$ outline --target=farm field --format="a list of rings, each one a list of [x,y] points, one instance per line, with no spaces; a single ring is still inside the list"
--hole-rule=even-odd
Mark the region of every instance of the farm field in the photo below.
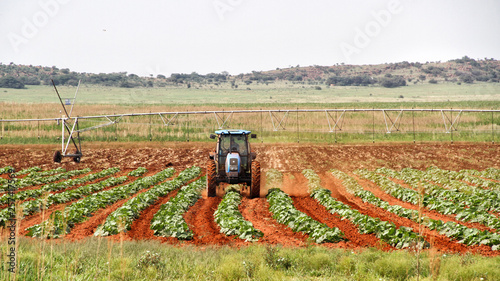
[[[265,250],[268,256],[277,251],[286,252],[288,248],[309,249],[313,246],[322,249],[362,252],[376,249],[393,257],[395,252],[412,253],[423,247],[423,255],[474,255],[498,259],[500,252],[499,226],[500,150],[497,145],[482,143],[373,144],[361,145],[253,144],[263,170],[261,198],[249,199],[228,191],[224,198],[206,198],[204,166],[212,143],[146,142],[142,143],[87,143],[81,163],[75,163],[68,157],[59,165],[51,161],[55,145],[4,145],[0,153],[3,185],[8,178],[8,165],[17,172],[19,190],[16,195],[18,203],[19,237],[25,247],[37,243],[74,243],[72,247],[106,239],[107,243],[120,243],[122,250],[141,242],[181,247],[211,250],[214,246],[235,249],[251,247],[251,253],[262,251],[262,247],[279,247]],[[6,200],[2,191],[0,223],[4,223],[8,217]],[[3,228],[1,241],[6,241],[6,232]],[[131,259],[136,259],[139,253],[129,253]],[[33,237],[50,237],[54,239],[42,240]],[[115,269],[118,279],[123,270]],[[401,196],[394,190],[405,190]],[[241,249],[229,256],[240,255]],[[435,206],[449,206],[445,210]],[[476,272],[474,276],[486,276]],[[424,184],[425,190],[418,189]]]
[[[263,169],[261,198],[255,199],[242,198],[239,208],[243,217],[264,234],[257,243],[292,246],[304,246],[311,242],[307,233],[297,232],[273,219],[269,204],[265,197],[271,188],[279,188],[292,199],[295,208],[330,228],[337,227],[345,234],[344,239],[330,243],[320,243],[326,247],[339,248],[354,248],[376,247],[386,250],[395,249],[395,245],[391,245],[377,238],[375,234],[360,234],[355,224],[328,212],[326,208],[310,197],[310,189],[307,177],[302,173],[306,168],[318,176],[320,186],[330,191],[333,198],[365,215],[394,223],[396,227],[409,227],[418,232],[418,223],[385,210],[381,207],[366,203],[350,191],[339,175],[332,174],[332,170],[339,170],[359,183],[363,189],[373,192],[376,196],[392,205],[399,205],[410,210],[418,210],[418,203],[407,202],[385,193],[379,183],[371,181],[361,173],[383,167],[400,171],[404,168],[425,169],[431,166],[436,166],[446,170],[474,169],[479,171],[500,166],[500,151],[496,145],[479,144],[373,145],[351,145],[339,146],[317,145],[289,145],[255,145]],[[112,168],[120,168],[112,176],[119,178],[140,167],[146,168],[146,177],[155,175],[169,167],[175,169],[175,175],[192,166],[203,167],[212,144],[202,143],[176,143],[170,144],[148,143],[145,148],[130,143],[128,148],[114,147],[99,148],[99,144],[93,144],[85,150],[81,163],[77,164],[66,158],[62,164],[51,163],[51,146],[6,146],[0,153],[0,167],[11,166],[19,170],[37,166],[45,171],[62,168],[68,171],[84,169],[90,169],[70,178],[76,179]],[[182,215],[193,234],[189,240],[157,236],[150,227],[152,217],[161,207],[175,196],[182,183],[154,199],[154,203],[137,212],[138,218],[131,223],[125,234],[126,240],[154,239],[171,244],[221,245],[242,246],[249,242],[222,234],[213,217],[215,211],[220,202],[221,198],[206,198],[203,181],[200,189],[202,197]],[[88,216],[88,220],[76,223],[71,231],[65,235],[63,239],[78,240],[93,236],[97,228],[104,223],[110,214],[128,201],[128,195]],[[425,227],[424,240],[433,242],[432,246],[444,252],[469,252],[499,256],[500,252],[484,245],[468,246]],[[423,215],[446,222],[452,221],[468,227],[496,233],[500,224],[459,220],[452,214],[424,208]],[[38,212],[29,213],[21,222],[20,234],[27,235],[27,228],[39,224],[53,212],[63,210],[69,203],[77,201],[69,199],[60,205],[55,202],[42,213]],[[69,187],[65,186],[57,190],[47,190],[48,194],[57,194],[90,183],[101,182],[110,175],[105,174],[99,178],[93,177]],[[270,171],[277,171],[282,175],[281,184],[266,183],[266,174]],[[129,184],[139,177],[132,175],[118,183],[109,184],[102,189]],[[385,178],[410,190],[415,188],[392,176]],[[495,206],[485,211],[498,221],[499,208]],[[201,178],[204,174],[203,169],[186,179],[185,183]],[[20,193],[40,188],[44,185],[20,187]],[[173,176],[173,171],[157,181],[162,182]],[[135,191],[139,193],[149,190],[154,184]],[[498,184],[498,179],[487,180],[491,185]],[[34,199],[27,195],[20,202],[25,202]],[[470,189],[474,189],[475,184],[469,183]],[[499,190],[492,188],[494,195]],[[498,242],[491,242],[498,247]],[[40,198],[47,195],[39,194]]]

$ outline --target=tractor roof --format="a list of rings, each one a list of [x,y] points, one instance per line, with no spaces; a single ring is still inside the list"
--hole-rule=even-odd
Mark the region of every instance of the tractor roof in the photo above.
[[[247,135],[251,133],[251,131],[245,130],[219,130],[214,132],[219,135],[224,134],[229,134],[240,135],[245,134]]]

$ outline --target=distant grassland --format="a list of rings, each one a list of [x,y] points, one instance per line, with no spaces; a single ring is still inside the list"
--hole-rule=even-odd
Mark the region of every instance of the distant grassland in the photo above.
[[[420,84],[392,89],[377,87],[323,87],[320,91],[310,85],[278,83],[268,84],[250,84],[248,89],[231,89],[229,84],[205,86],[195,85],[190,88],[128,88],[81,86],[72,116],[160,112],[253,109],[301,109],[324,108],[333,109],[368,108],[495,109],[500,109],[500,87],[498,83],[452,84]],[[500,137],[500,114],[482,113],[465,113],[460,116],[458,130],[451,133],[445,133],[443,116],[439,113],[405,113],[400,117],[399,130],[387,135],[386,118],[381,112],[373,113],[369,112],[349,113],[344,114],[341,128],[334,129],[333,122],[341,115],[333,113],[327,118],[325,112],[312,113],[291,113],[285,117],[284,112],[272,116],[268,113],[236,114],[227,119],[226,128],[245,128],[259,134],[259,142],[324,142],[328,143],[398,141],[498,141]],[[208,137],[230,114],[220,114],[219,124],[213,114],[201,115],[179,115],[166,127],[163,121],[174,116],[158,116],[136,117],[124,117],[118,124],[83,133],[82,137],[88,141],[207,141]],[[53,88],[48,86],[31,86],[25,90],[0,89],[0,119],[59,118],[64,114]],[[40,122],[3,123],[0,134],[0,143],[59,143],[62,129],[54,122]],[[80,129],[110,122],[103,118],[99,120],[80,120]],[[77,87],[57,87],[64,99],[73,97]],[[394,122],[398,113],[391,113],[390,117]],[[283,119],[284,128],[276,126]],[[454,119],[458,115],[454,113],[448,117]]]
[[[105,87],[82,85],[77,98],[79,103],[88,104],[147,105],[157,104],[166,105],[214,105],[218,104],[231,105],[244,105],[245,107],[283,105],[296,106],[310,104],[332,105],[339,103],[376,103],[383,102],[396,103],[410,108],[413,103],[428,102],[492,101],[500,101],[500,83],[479,83],[458,85],[453,83],[433,84],[418,84],[395,88],[371,87],[357,87],[353,86],[343,87],[320,85],[321,90],[314,89],[317,85],[282,83],[240,85],[237,89],[232,89],[229,83],[217,85],[194,85],[188,89],[185,85],[177,87],[151,88],[127,88]],[[33,103],[50,103],[59,102],[52,86],[28,86],[28,89],[0,89],[0,102]],[[65,98],[72,98],[77,87],[62,86],[58,88],[60,94]]]

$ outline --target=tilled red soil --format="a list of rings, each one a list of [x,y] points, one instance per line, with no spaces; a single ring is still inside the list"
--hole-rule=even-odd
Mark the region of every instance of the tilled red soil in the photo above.
[[[395,250],[371,234],[359,234],[355,225],[329,212],[312,198],[308,197],[307,181],[301,173],[302,169],[311,168],[320,175],[324,187],[332,190],[332,196],[364,214],[393,222],[397,227],[406,226],[418,231],[418,224],[361,201],[345,190],[339,181],[327,172],[331,169],[339,169],[353,176],[352,171],[361,168],[374,169],[380,167],[386,167],[398,170],[405,167],[424,169],[431,165],[453,170],[472,169],[482,170],[491,167],[500,168],[500,146],[484,143],[472,144],[466,143],[444,144],[423,144],[328,145],[288,144],[255,144],[254,148],[262,167],[262,174],[272,167],[284,173],[282,189],[293,197],[296,208],[330,227],[338,227],[344,233],[347,240],[339,243],[324,243],[325,247],[356,249],[370,247],[375,247],[385,250]],[[38,165],[45,170],[61,167],[71,170],[89,167],[95,172],[106,168],[118,166],[125,172],[141,166],[146,167],[151,175],[172,165],[178,171],[193,165],[204,166],[208,158],[208,152],[213,149],[214,143],[100,143],[84,145],[82,162],[78,164],[64,157],[62,164],[52,163],[52,156],[58,145],[24,145],[20,146],[4,145],[0,148],[0,167],[11,165],[18,170]],[[176,195],[174,191],[143,211],[123,238],[129,240],[153,239],[176,245],[191,244],[203,246],[220,245],[241,246],[249,244],[234,236],[229,237],[221,233],[213,217],[221,198],[207,198],[206,194],[183,216],[194,234],[193,240],[181,242],[175,238],[156,237],[150,227],[150,221],[161,205],[167,202]],[[287,227],[276,222],[269,211],[269,206],[265,198],[251,199],[244,198],[239,208],[244,217],[264,233],[264,237],[259,240],[258,244],[278,244],[286,246],[304,246],[312,243],[304,233],[295,233]],[[426,240],[432,243],[432,248],[445,252],[472,252],[487,255],[500,255],[486,246],[465,246],[423,226],[422,232]],[[66,239],[78,240],[91,236],[98,225],[103,223],[108,215],[127,200],[122,200],[95,213],[93,217],[75,227]],[[358,179],[361,185],[389,203],[413,209],[417,207],[393,198],[368,181]],[[20,234],[25,234],[25,228],[41,222],[41,213],[23,219]],[[423,213],[427,216],[447,221],[456,221],[452,216],[445,216],[424,209]],[[44,213],[45,219],[52,211],[64,209],[64,205],[54,205]],[[261,192],[262,198],[268,192],[264,177]],[[482,225],[459,222],[465,225],[485,229]]]

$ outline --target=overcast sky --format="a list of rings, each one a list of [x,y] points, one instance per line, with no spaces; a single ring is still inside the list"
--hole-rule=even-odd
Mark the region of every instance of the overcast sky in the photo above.
[[[162,74],[197,72],[201,74],[226,71],[235,74],[294,66],[349,64],[373,64],[406,61],[414,62],[445,61],[466,55],[473,58],[500,58],[500,0],[436,0],[432,1],[412,0],[347,1],[329,0],[144,0],[0,0],[0,62],[49,66],[55,66],[81,72],[104,73],[125,71],[143,76]]]

